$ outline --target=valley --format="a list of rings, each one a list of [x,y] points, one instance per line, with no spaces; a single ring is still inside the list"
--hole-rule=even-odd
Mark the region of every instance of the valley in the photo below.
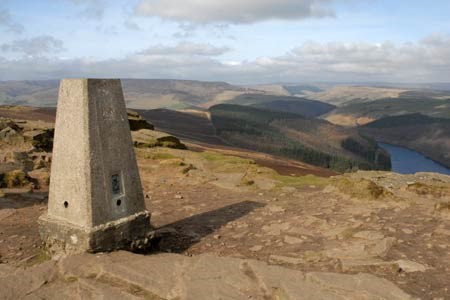
[[[261,151],[302,161],[338,171],[343,171],[357,168],[368,169],[389,169],[389,164],[382,151],[370,150],[372,140],[408,147],[449,167],[449,131],[446,120],[450,115],[450,92],[441,89],[442,85],[432,85],[415,88],[407,85],[391,86],[381,84],[369,86],[360,85],[308,84],[276,84],[245,86],[238,86],[220,82],[208,82],[181,80],[158,80],[124,79],[123,87],[127,105],[137,111],[164,131],[197,143],[202,143],[218,148],[227,147]],[[0,103],[16,105],[22,104],[37,107],[34,113],[52,114],[57,92],[57,81],[44,81],[0,82]],[[281,119],[254,125],[264,132],[265,138],[235,132],[252,125],[234,122],[233,128],[224,129],[212,113],[222,104],[235,105],[256,115],[271,112],[274,116],[279,115]],[[380,123],[390,122],[390,117],[399,118],[401,125],[384,125],[380,128]],[[417,112],[434,120],[416,120]],[[344,147],[358,147],[359,155]],[[271,135],[278,136],[278,141],[266,137]],[[282,151],[281,143],[291,145]],[[13,116],[13,110],[8,110],[6,116]],[[345,137],[353,136],[344,145]],[[307,155],[299,154],[306,152],[316,153]]]
[[[325,121],[314,119],[308,119],[295,114],[265,110],[244,106],[221,104],[210,108],[212,122],[217,130],[217,134],[232,145],[291,158],[338,171],[348,171],[354,168],[369,169],[390,169],[389,157],[382,150],[376,147],[376,142],[362,138],[356,131],[333,125]]]

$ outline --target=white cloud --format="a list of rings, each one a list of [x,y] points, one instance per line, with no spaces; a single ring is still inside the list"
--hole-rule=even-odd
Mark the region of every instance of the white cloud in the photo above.
[[[321,43],[309,42],[293,49],[284,55],[275,57],[263,57],[250,61],[220,61],[216,56],[225,51],[208,44],[203,48],[198,44],[184,44],[172,47],[153,47],[121,59],[115,59],[96,61],[79,59],[65,60],[39,58],[31,60],[27,58],[16,60],[0,60],[0,80],[21,79],[42,79],[68,77],[93,77],[172,78],[225,81],[233,83],[294,82],[334,81],[347,82],[441,82],[450,79],[450,38],[442,36],[430,43],[427,38],[419,42],[397,45],[391,42],[375,43]]]
[[[295,20],[313,17],[327,17],[335,15],[329,5],[334,0],[229,0],[225,1],[221,0],[140,0],[139,4],[135,8],[135,14],[143,16],[158,17],[179,22],[200,23],[200,24],[211,23],[222,23],[245,24],[274,19],[285,20]]]
[[[227,47],[216,47],[209,44],[199,43],[185,42],[181,42],[174,46],[164,46],[160,45],[158,46],[154,46],[139,52],[140,55],[148,55],[171,56],[175,55],[198,56],[219,56],[231,50]]]
[[[7,43],[0,45],[0,49],[4,52],[8,52],[15,53],[24,54],[28,56],[33,56],[33,57],[42,55],[58,53],[64,51],[63,41],[47,35],[27,39],[22,39],[16,40],[10,43]]]
[[[0,10],[0,28],[3,28],[5,31],[14,33],[21,34],[24,30],[23,26],[15,21],[13,19],[9,11],[5,10]]]
[[[436,42],[436,36],[433,37],[434,43],[429,43],[429,37],[416,44],[410,43],[398,46],[390,42],[378,43],[373,44],[369,43],[336,43],[320,44],[311,42],[294,49],[287,55],[278,59],[297,64],[298,67],[313,67],[325,73],[329,72],[337,76],[341,75],[354,78],[358,76],[372,78],[395,78],[395,80],[439,80],[439,78],[450,78],[450,38],[439,37],[439,42]],[[446,73],[447,77],[439,77],[444,75]]]

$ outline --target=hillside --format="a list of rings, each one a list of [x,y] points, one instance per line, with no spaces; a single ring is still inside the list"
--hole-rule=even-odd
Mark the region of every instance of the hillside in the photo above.
[[[194,106],[198,106],[211,100],[211,99],[225,95],[224,100],[244,92],[244,88],[233,86],[229,84],[221,82],[205,82],[199,81],[177,80],[139,79],[123,79],[122,83],[125,97],[128,107],[133,108],[149,109],[156,108],[182,108]],[[46,81],[8,81],[0,82],[0,104],[7,105],[25,105],[39,107],[43,107],[56,106],[58,85],[59,85],[59,80],[50,80]]]
[[[170,110],[166,109],[156,109],[152,110],[137,110],[143,117],[150,121],[159,129],[177,136],[191,141],[217,145],[227,145],[224,141],[216,135],[216,130],[206,115],[196,114]]]
[[[334,124],[346,126],[352,126],[363,125],[384,117],[420,113],[431,117],[444,118],[450,118],[450,98],[441,99],[414,97],[411,95],[407,97],[397,98],[389,98],[377,100],[369,102],[353,102],[337,108],[323,117]]]
[[[364,134],[370,136],[378,141],[403,146],[414,150],[421,153],[430,158],[450,168],[450,119],[438,118],[434,118],[420,114],[408,114],[399,116],[385,117],[360,127],[360,131]]]
[[[188,81],[186,80],[174,80],[124,79],[122,81],[124,93],[128,107],[138,109],[169,108],[176,109],[194,107],[200,106],[214,98],[219,97],[223,94],[232,93],[243,93],[245,89],[231,85],[227,83],[219,82]]]
[[[325,103],[317,101],[309,100],[300,98],[295,100],[277,100],[260,103],[250,105],[253,107],[272,110],[277,111],[288,112],[298,114],[307,117],[317,117],[327,113],[333,110],[335,106]]]
[[[311,93],[307,96],[310,99],[316,100],[340,106],[352,101],[364,102],[368,102],[384,98],[397,98],[404,92],[408,89],[402,89],[386,87],[360,86],[348,86],[338,85],[319,92]]]
[[[420,99],[450,99],[450,83],[444,83],[416,84],[394,83],[370,83],[353,84],[333,83],[290,84],[270,84],[250,86],[253,89],[265,92],[270,95],[281,96],[291,96],[300,97],[323,102],[338,106],[343,106],[354,103],[365,103],[383,99],[395,99],[399,98]]]
[[[321,102],[298,97],[288,96],[256,94],[254,93],[247,93],[245,94],[239,95],[225,102],[227,104],[232,104],[250,106],[266,109],[296,113],[308,117],[316,117],[334,110],[335,106]]]
[[[312,93],[317,93],[322,91],[327,88],[322,84],[261,84],[259,85],[249,86],[250,88],[261,91],[264,91],[270,94],[282,96],[303,96]]]
[[[127,106],[134,109],[151,109],[164,108],[175,109],[198,108],[207,108],[214,105],[230,101],[234,103],[247,105],[257,103],[279,101],[300,101],[313,103],[312,100],[301,99],[296,97],[291,97],[289,91],[298,92],[303,88],[309,88],[300,86],[286,86],[287,91],[277,85],[269,86],[241,87],[222,82],[211,82],[187,80],[153,79],[121,79]],[[22,105],[38,107],[55,107],[56,103],[59,80],[44,80],[42,81],[6,81],[0,82],[0,105]]]
[[[232,145],[296,159],[319,166],[341,171],[356,169],[390,169],[390,160],[388,154],[378,147],[375,142],[364,138],[355,130],[333,125],[325,121],[307,118],[294,114],[283,112],[278,112],[243,106],[222,104],[210,108],[212,122],[219,136]]]
[[[56,106],[57,90],[59,84],[59,80],[45,80],[41,81],[0,81],[0,104],[5,105],[25,105],[39,107]]]
[[[320,85],[314,85],[302,84],[294,85],[290,84],[292,85],[284,85],[285,90],[286,90],[292,95],[300,95],[300,96],[311,93],[318,93],[322,91],[323,91],[323,87]]]

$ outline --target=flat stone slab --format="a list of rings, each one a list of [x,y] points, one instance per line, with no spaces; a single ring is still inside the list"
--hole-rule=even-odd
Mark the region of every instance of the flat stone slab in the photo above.
[[[14,209],[3,209],[1,210],[0,211],[0,221],[9,217],[15,214],[16,210]]]
[[[299,300],[324,299],[406,300],[414,299],[389,281],[367,274],[346,275],[342,274],[313,272],[309,273],[273,265],[260,261],[216,256],[209,254],[190,257],[176,254],[161,254],[144,256],[122,251],[117,253],[92,255],[86,254],[64,258],[57,263],[49,262],[27,269],[14,271],[10,276],[0,277],[0,284],[3,288],[0,294],[0,299],[12,298],[39,299],[43,298],[54,299],[64,294],[64,299],[201,299],[295,299]]]

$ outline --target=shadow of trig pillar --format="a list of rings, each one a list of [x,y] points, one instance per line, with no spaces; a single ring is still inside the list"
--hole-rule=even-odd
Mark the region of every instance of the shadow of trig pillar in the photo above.
[[[137,165],[133,148],[120,79],[63,79],[60,84],[55,131],[50,187],[47,213],[40,218],[40,233],[44,244],[51,253],[71,254],[85,252],[109,251],[119,249],[131,249],[145,238],[150,230],[150,215],[145,206]]]

